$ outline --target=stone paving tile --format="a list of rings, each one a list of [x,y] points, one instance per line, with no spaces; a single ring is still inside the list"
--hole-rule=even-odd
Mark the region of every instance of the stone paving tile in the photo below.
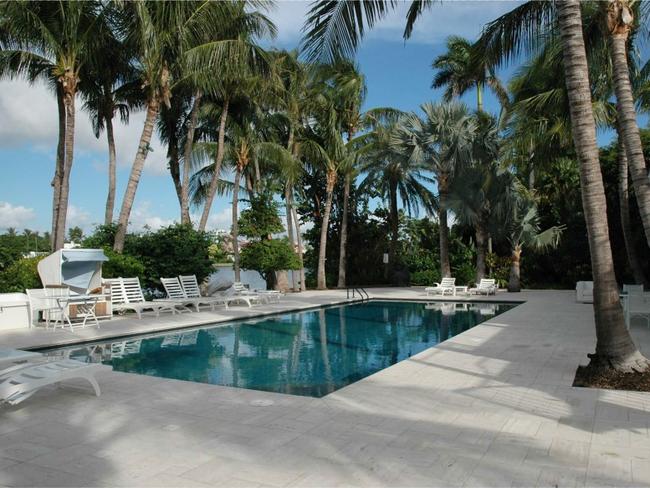
[[[100,374],[103,395],[97,399],[81,388],[46,388],[19,407],[0,409],[0,486],[540,486],[650,486],[650,394],[574,388],[570,386],[577,365],[593,350],[593,323],[591,308],[574,303],[572,292],[524,292],[517,296],[527,303],[398,364],[319,399],[285,395],[114,372]],[[223,319],[250,314],[256,310],[240,309],[228,314],[186,314],[181,318],[123,320],[76,335],[85,338],[118,332],[176,327],[189,321]],[[340,301],[344,292],[308,292],[287,300],[282,306],[303,307]],[[421,291],[404,289],[374,289],[373,296],[387,298],[419,297]],[[271,407],[253,407],[252,400],[272,399]],[[72,334],[48,335],[57,340],[73,340]],[[6,342],[16,344],[28,336],[12,336]],[[43,340],[38,333],[29,340]]]

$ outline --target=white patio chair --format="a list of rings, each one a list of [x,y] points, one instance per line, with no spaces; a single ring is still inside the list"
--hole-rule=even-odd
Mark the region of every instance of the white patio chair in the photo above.
[[[442,278],[441,283],[435,283],[433,287],[425,287],[426,296],[439,294],[444,296],[445,295],[455,295],[455,278],[450,277]]]
[[[167,294],[168,299],[176,300],[190,306],[194,307],[197,312],[200,311],[200,306],[203,305],[209,306],[212,311],[214,311],[216,305],[224,305],[227,307],[226,301],[217,297],[204,297],[199,294],[194,296],[190,296],[181,282],[180,277],[176,278],[160,278]]]
[[[482,278],[477,286],[469,289],[468,292],[471,294],[483,295],[488,295],[492,294],[496,295],[497,290],[496,279],[488,279]]]
[[[109,285],[112,307],[114,311],[133,310],[141,320],[142,316],[142,312],[148,310],[153,311],[158,317],[161,311],[171,311],[173,314],[177,312],[178,303],[169,301],[146,301],[142,292],[139,280],[139,278],[116,278],[104,280],[104,283]]]
[[[101,394],[100,388],[94,376],[98,371],[112,368],[98,363],[86,363],[69,359],[35,364],[20,365],[4,370],[0,373],[0,401],[12,405],[18,404],[31,396],[42,387],[70,379],[82,378],[90,382],[97,397]]]
[[[579,281],[576,285],[576,301],[582,303],[593,303],[593,281]]]

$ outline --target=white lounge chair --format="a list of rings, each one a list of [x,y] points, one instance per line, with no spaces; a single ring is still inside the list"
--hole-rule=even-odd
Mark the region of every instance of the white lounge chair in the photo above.
[[[425,288],[426,296],[439,294],[444,296],[445,295],[455,295],[455,278],[447,277],[442,279],[440,283],[435,283],[435,286]]]
[[[161,281],[165,289],[168,298],[188,306],[194,307],[198,313],[201,305],[207,305],[214,311],[216,304],[228,306],[226,300],[216,297],[189,296],[186,292],[179,279],[180,278],[161,278]]]
[[[632,293],[640,294],[644,293],[644,286],[642,285],[630,284],[624,284],[623,287],[623,293],[631,294]]]
[[[492,294],[496,295],[497,290],[496,279],[484,279],[486,278],[480,280],[478,286],[469,289],[468,292],[471,294],[483,294],[488,295]]]
[[[259,296],[255,294],[239,295],[234,292],[232,287],[226,290],[218,292],[209,297],[203,297],[200,291],[199,285],[195,275],[189,275],[187,276],[179,276],[179,280],[187,297],[192,298],[202,298],[213,299],[218,303],[223,303],[227,308],[230,303],[245,302],[250,308],[253,301],[259,302]]]
[[[238,295],[259,295],[261,299],[265,300],[268,303],[272,301],[279,302],[282,295],[281,291],[275,290],[250,290],[246,285],[241,282],[234,282],[232,287]]]
[[[644,319],[648,327],[650,327],[650,294],[642,293],[629,293],[624,301],[626,325],[629,329],[632,319],[636,317]]]
[[[95,373],[103,369],[110,369],[110,367],[97,363],[86,363],[69,359],[34,364],[20,365],[3,370],[0,374],[0,401],[11,405],[15,405],[30,397],[40,388],[66,380],[80,378],[85,379],[90,382],[97,397],[101,394],[99,385],[94,377]]]
[[[576,285],[576,301],[583,303],[593,303],[593,281],[579,281]]]
[[[110,285],[110,291],[112,307],[114,311],[132,310],[137,314],[138,318],[142,318],[142,312],[146,310],[152,310],[158,317],[161,311],[171,311],[173,314],[177,312],[177,307],[182,305],[177,302],[169,301],[146,301],[142,292],[139,280],[139,278],[116,278],[104,280],[104,283]]]

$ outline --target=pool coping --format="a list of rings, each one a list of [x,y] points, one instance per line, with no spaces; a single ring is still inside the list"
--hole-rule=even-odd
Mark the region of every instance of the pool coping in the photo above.
[[[194,323],[177,326],[165,326],[138,333],[117,334],[85,339],[79,338],[47,345],[38,345],[20,348],[27,351],[45,352],[77,345],[84,345],[107,341],[131,338],[144,338],[156,336],[162,333],[174,331],[187,331],[208,326],[219,327],[262,318],[270,316],[334,307],[348,304],[363,303],[376,301],[401,302],[446,302],[469,303],[495,303],[519,305],[523,304],[527,300],[488,300],[484,301],[479,299],[451,300],[440,297],[436,299],[415,297],[411,298],[394,298],[372,297],[368,299],[345,299],[331,303],[289,308],[281,311],[274,310],[270,311],[261,311],[257,314],[234,318],[224,318],[220,320],[202,320]],[[486,323],[489,319],[479,324]]]

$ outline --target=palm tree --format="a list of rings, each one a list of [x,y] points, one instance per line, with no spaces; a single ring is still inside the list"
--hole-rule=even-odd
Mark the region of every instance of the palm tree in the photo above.
[[[629,165],[629,169],[648,245],[650,245],[650,182],[639,131],[630,78],[630,67],[628,63],[628,47],[630,36],[634,26],[634,10],[639,15],[638,3],[627,0],[611,0],[600,5],[606,18],[607,32],[609,40],[609,52],[612,63],[614,85],[617,103],[618,127]]]
[[[108,27],[102,14],[104,7],[100,2],[92,1],[85,2],[77,1],[52,3],[40,2],[14,1],[0,4],[2,62],[0,62],[0,72],[4,75],[25,76],[28,80],[45,79],[55,86],[59,111],[59,144],[57,150],[57,161],[53,183],[52,245],[55,250],[64,247],[69,190],[69,180],[73,162],[75,118],[75,100],[80,81],[79,74],[82,67],[97,51],[97,40],[103,37],[97,34]]]
[[[357,143],[361,146],[357,154],[359,171],[365,177],[360,184],[360,190],[376,192],[388,205],[389,227],[391,232],[390,263],[395,263],[399,229],[398,203],[401,199],[402,206],[408,213],[417,212],[422,205],[428,213],[433,213],[435,197],[426,185],[434,182],[427,174],[430,168],[427,162],[410,157],[410,153],[399,144],[395,144],[395,134],[399,129],[400,115],[385,113],[381,109],[367,112],[365,116],[367,123],[373,130],[360,137]]]
[[[549,247],[556,247],[563,231],[565,226],[554,226],[540,232],[540,223],[536,204],[530,193],[519,184],[519,188],[513,194],[515,202],[511,205],[511,210],[506,220],[506,224],[508,241],[511,247],[511,267],[508,288],[508,292],[517,292],[521,291],[520,268],[520,262],[523,249],[527,247],[543,250]]]
[[[472,159],[473,142],[476,129],[475,121],[464,104],[451,102],[439,104],[426,103],[421,106],[425,118],[412,114],[402,118],[394,134],[394,144],[407,154],[409,158],[421,164],[425,164],[434,173],[438,191],[438,217],[440,229],[440,256],[442,277],[447,277],[451,275],[449,255],[448,201],[450,186],[455,175],[462,167],[469,165]]]
[[[582,21],[579,0],[566,0],[558,4],[558,20],[564,56],[564,63],[574,141],[580,164],[582,195],[585,217],[588,232],[594,282],[594,305],[597,339],[596,352],[590,356],[591,366],[609,368],[621,371],[646,371],[650,364],[636,348],[626,327],[615,278],[606,214],[606,202],[600,166],[594,119],[592,110],[587,61],[582,30]]]
[[[483,57],[477,54],[476,50],[470,41],[460,36],[450,36],[447,40],[447,52],[435,58],[431,66],[436,72],[432,84],[432,88],[445,87],[444,100],[449,102],[452,98],[461,96],[472,88],[476,88],[477,104],[477,111],[483,111],[483,88],[487,86],[492,90],[499,100],[503,108],[507,107],[509,103],[507,92],[496,75],[493,67],[488,65]]]
[[[113,120],[117,113],[123,123],[128,123],[130,110],[142,108],[143,101],[135,69],[130,63],[131,59],[127,46],[116,39],[112,32],[107,31],[101,43],[103,55],[95,58],[90,63],[86,63],[82,68],[81,77],[84,81],[81,85],[81,95],[85,101],[83,107],[85,111],[89,113],[95,137],[99,138],[102,131],[106,131],[108,151],[108,166],[109,182],[104,221],[104,225],[110,225],[113,221],[113,215],[115,203],[116,179],[116,150],[114,137]]]

